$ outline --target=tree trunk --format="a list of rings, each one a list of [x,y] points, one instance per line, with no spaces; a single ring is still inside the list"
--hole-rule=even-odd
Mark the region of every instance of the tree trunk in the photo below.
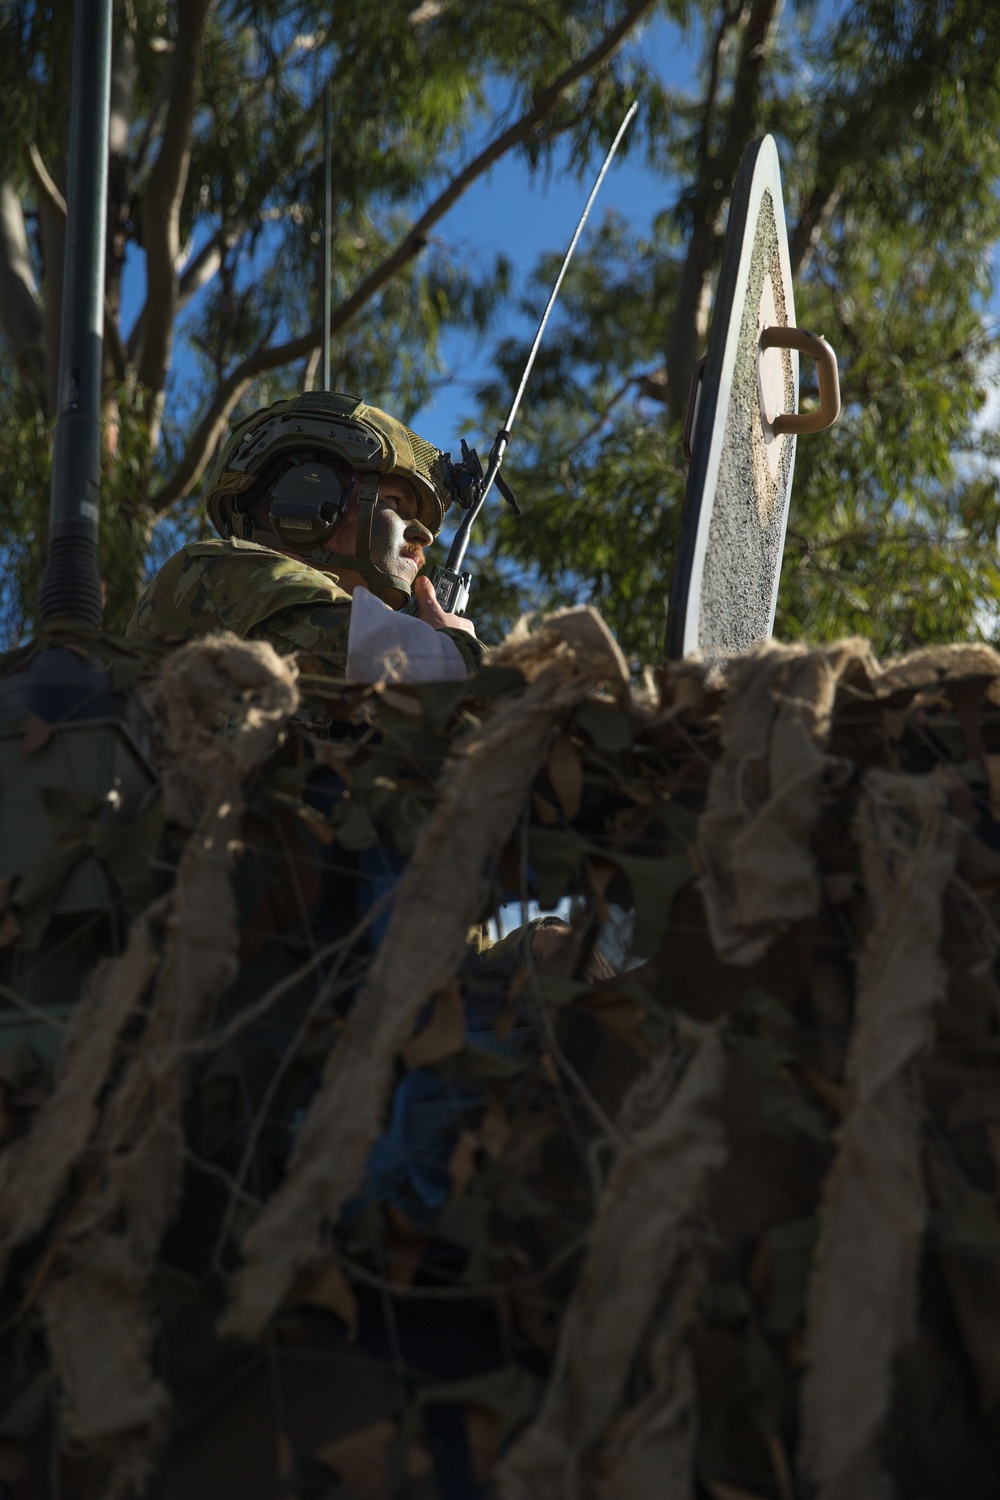
[[[124,15],[116,19],[112,50],[109,125],[109,155],[107,249],[105,280],[106,316],[120,328],[121,283],[126,251],[126,228],[131,212],[132,172],[128,152],[129,132],[133,115],[133,102],[137,71],[135,40]],[[109,385],[117,376],[106,339],[104,357],[104,381]]]
[[[177,296],[177,268],[180,251],[180,214],[190,164],[192,128],[198,90],[198,77],[208,0],[179,0],[177,8],[178,31],[172,69],[172,84],[160,150],[150,176],[145,202],[147,294],[144,348],[137,378],[146,389],[152,447],[157,444],[165,387],[171,359]]]
[[[759,129],[761,89],[781,0],[753,0],[738,16],[723,7],[714,41],[704,107],[699,172],[692,205],[692,227],[665,351],[668,380],[668,408],[670,420],[679,422],[685,410],[692,369],[706,333],[711,282],[722,248],[722,211],[731,192],[743,150]],[[735,24],[741,28],[742,35],[728,112],[719,146],[712,148],[719,72],[729,29]]]

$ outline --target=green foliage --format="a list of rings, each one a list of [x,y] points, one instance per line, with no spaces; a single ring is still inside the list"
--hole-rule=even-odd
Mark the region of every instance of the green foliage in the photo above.
[[[360,298],[333,347],[334,382],[411,417],[443,378],[439,339],[449,326],[484,331],[507,290],[510,269],[499,255],[463,256],[443,238],[424,235],[407,244],[412,224],[498,130],[497,104],[510,122],[528,110],[569,64],[594,48],[624,10],[612,0],[547,0],[517,10],[480,0],[465,5],[347,0],[332,12],[310,1],[230,0],[208,8],[198,0],[122,0],[116,10],[112,96],[123,135],[112,155],[109,212],[112,231],[105,290],[120,348],[106,338],[108,448],[103,549],[108,597],[105,624],[123,629],[145,563],[163,552],[162,531],[174,543],[197,527],[198,484],[227,421],[316,381],[315,338],[321,312],[324,89],[330,85],[333,156],[333,305],[352,299],[400,245],[401,262]],[[6,224],[0,224],[0,376],[16,430],[5,426],[0,469],[18,468],[17,489],[0,486],[0,511],[9,541],[4,620],[8,641],[30,628],[47,490],[45,470],[56,394],[56,318],[62,253],[58,219],[37,162],[64,192],[72,0],[11,0],[0,24],[0,176],[26,230],[34,287],[26,287]],[[544,168],[559,136],[572,131],[581,163],[643,66],[624,54],[581,72],[535,129],[513,142],[537,169]],[[133,328],[121,326],[121,277],[126,255],[139,265],[146,252],[148,304]],[[180,251],[175,287],[163,228],[175,212]],[[184,118],[184,77],[199,78],[195,104]]]
[[[25,623],[25,601],[32,601],[44,560],[44,542],[50,462],[47,425],[0,364],[0,430],[3,434],[3,467],[0,476],[0,525],[4,539],[4,563],[0,598],[0,638],[11,647],[21,644]]]
[[[839,427],[825,440],[800,443],[786,566],[780,598],[779,630],[826,639],[849,630],[870,635],[884,652],[996,630],[995,602],[1000,594],[997,535],[1000,513],[996,434],[984,426],[989,383],[996,381],[996,332],[985,305],[991,289],[989,263],[1000,229],[996,184],[1000,168],[997,101],[973,97],[961,78],[939,82],[919,116],[920,133],[907,133],[890,155],[860,162],[836,222],[825,236],[801,295],[801,321],[828,328],[842,358],[844,413]]]
[[[932,6],[861,4],[833,24],[785,15],[775,41],[754,135],[768,128],[778,136],[793,252],[798,219],[829,189],[828,214],[814,249],[806,249],[796,288],[798,322],[826,333],[840,355],[843,416],[831,434],[800,440],[775,633],[824,640],[859,631],[885,654],[933,641],[998,634],[995,599],[1000,596],[998,450],[986,402],[997,375],[997,336],[989,310],[991,257],[1000,233],[1000,96],[997,92],[1000,27],[974,7],[955,16]],[[589,599],[603,609],[634,661],[658,659],[684,483],[678,424],[665,414],[665,356],[674,322],[686,315],[680,281],[708,151],[721,157],[738,81],[735,54],[725,58],[714,110],[705,109],[709,51],[722,11],[703,7],[706,61],[699,95],[679,99],[660,137],[661,165],[675,177],[649,239],[610,216],[571,271],[558,317],[536,371],[509,465],[527,514],[519,522],[496,516],[480,548],[483,573],[475,608],[499,631],[515,613],[510,578],[490,562],[496,552],[525,569],[531,605]],[[526,350],[506,342],[497,351],[497,375],[481,390],[480,428],[498,419]],[[553,275],[548,258],[538,268],[525,310],[537,310]],[[803,361],[804,396],[809,398],[809,361]]]

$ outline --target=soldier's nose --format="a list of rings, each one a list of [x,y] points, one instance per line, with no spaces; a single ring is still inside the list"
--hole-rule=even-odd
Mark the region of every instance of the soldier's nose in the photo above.
[[[425,549],[433,543],[433,534],[418,520],[414,519],[407,523],[404,536],[407,541],[415,542]]]

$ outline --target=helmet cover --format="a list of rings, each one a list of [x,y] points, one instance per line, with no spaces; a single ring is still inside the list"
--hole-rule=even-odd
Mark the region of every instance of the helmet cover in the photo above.
[[[444,455],[394,417],[352,395],[338,392],[311,392],[262,408],[234,426],[219,456],[210,479],[206,505],[210,519],[221,536],[229,536],[238,501],[276,457],[303,448],[331,453],[348,463],[354,471],[399,475],[410,483],[417,496],[420,521],[436,536],[440,531],[451,497],[446,479]]]

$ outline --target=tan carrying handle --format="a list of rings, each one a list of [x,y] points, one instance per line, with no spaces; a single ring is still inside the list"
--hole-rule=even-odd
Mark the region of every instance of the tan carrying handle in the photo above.
[[[809,355],[816,361],[820,404],[818,411],[805,413],[780,413],[770,426],[775,434],[803,434],[819,432],[829,428],[837,420],[841,406],[838,369],[834,350],[824,338],[790,326],[765,327],[760,337],[759,348],[763,351],[770,348],[790,348]]]

